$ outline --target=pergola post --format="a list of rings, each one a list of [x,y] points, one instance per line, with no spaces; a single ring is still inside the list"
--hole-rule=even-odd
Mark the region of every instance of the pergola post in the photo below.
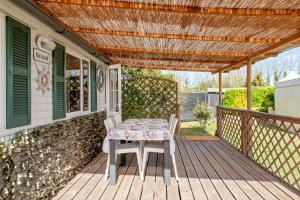
[[[223,71],[219,72],[219,106],[222,106],[222,72]]]
[[[251,100],[252,102],[251,93],[251,59],[247,61],[247,67],[246,80],[247,96],[247,110],[251,110],[252,109]]]
[[[243,154],[248,157],[249,155],[251,158],[251,150],[247,149],[247,144],[248,142],[251,146],[251,138],[250,140],[248,139],[252,137],[251,136],[251,130],[248,129],[248,122],[249,118],[248,117],[249,115],[248,111],[251,111],[252,107],[251,87],[251,67],[252,61],[250,58],[247,62],[246,79],[247,97],[247,111],[244,111],[242,114],[242,130],[241,149]]]
[[[219,109],[217,106],[216,114],[217,122],[217,126],[216,135],[220,138],[222,138],[221,131],[220,132],[221,123],[221,119],[219,113],[220,115],[219,110]],[[219,104],[217,105],[222,106],[222,71],[220,71],[219,74]]]

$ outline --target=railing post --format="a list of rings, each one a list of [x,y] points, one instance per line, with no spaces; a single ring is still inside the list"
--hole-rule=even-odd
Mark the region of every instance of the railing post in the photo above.
[[[241,116],[241,148],[242,154],[246,156],[247,154],[246,145],[247,141],[246,137],[247,139],[247,111],[242,111]]]
[[[217,105],[216,111],[217,125],[216,136],[219,136],[217,137],[222,138],[221,127],[221,119],[222,121],[220,114],[221,116],[221,112],[220,109],[222,109],[218,106]]]

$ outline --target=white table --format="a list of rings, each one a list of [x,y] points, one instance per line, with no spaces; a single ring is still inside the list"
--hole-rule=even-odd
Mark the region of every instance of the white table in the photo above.
[[[162,141],[164,142],[164,179],[166,185],[170,185],[170,143],[171,136],[168,127],[168,121],[161,119],[128,119],[121,124],[116,128],[112,129],[107,135],[108,140],[109,138],[110,154],[110,184],[115,185],[116,183],[116,175],[115,152],[115,140],[139,141],[143,140]]]

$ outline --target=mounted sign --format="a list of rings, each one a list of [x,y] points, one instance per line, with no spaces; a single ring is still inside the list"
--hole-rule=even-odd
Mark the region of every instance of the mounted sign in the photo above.
[[[34,48],[33,51],[33,56],[34,60],[40,62],[48,64],[50,64],[50,54],[47,52],[43,51],[39,49]]]

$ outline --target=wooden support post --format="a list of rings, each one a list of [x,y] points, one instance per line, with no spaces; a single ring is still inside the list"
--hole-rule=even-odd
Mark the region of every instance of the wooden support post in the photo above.
[[[247,65],[246,81],[247,93],[247,110],[251,110],[252,109],[251,102],[252,98],[251,97],[251,60],[248,60]]]
[[[216,135],[220,138],[222,138],[221,127],[220,128],[221,124],[221,116],[219,112],[220,110],[221,109],[217,107],[216,114],[217,122],[217,126]],[[222,95],[223,97],[222,92],[222,72],[223,71],[219,72],[219,106],[222,106]]]
[[[222,72],[223,71],[219,72],[219,106],[222,106]]]
[[[250,58],[247,63],[246,85],[247,89],[247,112],[246,110],[244,114],[242,120],[244,121],[242,134],[242,138],[243,144],[242,143],[243,153],[244,155],[251,158],[252,154],[252,150],[248,148],[248,145],[252,146],[252,141],[251,136],[252,138],[252,133],[248,126],[249,124],[249,120],[251,120],[248,116],[248,111],[251,111],[252,107],[251,87],[251,67],[252,61]]]

